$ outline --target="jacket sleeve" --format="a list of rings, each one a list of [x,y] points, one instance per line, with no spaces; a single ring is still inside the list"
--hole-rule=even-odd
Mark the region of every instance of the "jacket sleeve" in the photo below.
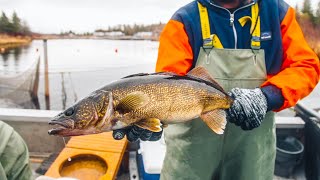
[[[160,37],[160,41],[158,53],[158,57],[156,65],[156,72],[172,72],[176,73],[180,75],[185,75],[192,66],[193,58],[193,52],[188,40],[188,37],[185,31],[184,26],[181,22],[174,20],[170,20],[167,24],[162,32]]]
[[[273,76],[268,76],[268,80],[261,87],[274,86],[281,90],[284,100],[282,105],[277,111],[293,106],[301,99],[308,95],[318,83],[319,79],[320,70],[319,69],[319,60],[317,56],[311,49],[308,45],[304,37],[300,27],[295,17],[295,13],[294,9],[290,7],[281,23],[281,27],[283,50],[283,63],[281,69],[279,73]]]

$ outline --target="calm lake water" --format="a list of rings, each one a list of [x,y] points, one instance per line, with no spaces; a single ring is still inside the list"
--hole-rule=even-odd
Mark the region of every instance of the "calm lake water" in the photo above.
[[[64,109],[83,97],[84,97],[94,90],[103,86],[113,81],[130,74],[145,72],[154,72],[155,64],[157,56],[158,42],[150,41],[95,40],[47,40],[47,52],[49,69],[50,109],[57,110]],[[11,50],[0,56],[0,77],[13,77],[18,74],[24,72],[33,65],[40,56],[40,78],[38,98],[41,109],[47,109],[44,96],[44,50],[44,41],[33,41],[29,46],[17,49]],[[0,101],[0,107],[12,106],[13,102],[9,99]],[[28,103],[18,103],[23,108],[34,108]],[[0,84],[0,91],[4,89]]]
[[[157,56],[158,42],[150,41],[103,40],[48,40],[47,43],[49,71],[49,88],[50,92],[49,101],[45,101],[44,90],[44,53],[43,49],[44,45],[44,41],[33,41],[29,46],[11,50],[0,56],[0,77],[9,77],[7,81],[13,83],[4,87],[0,80],[0,93],[10,86],[14,95],[12,99],[0,99],[0,107],[34,108],[60,110],[64,109],[71,105],[76,101],[86,96],[91,92],[113,81],[130,74],[145,72],[153,72],[155,65]],[[40,57],[40,74],[37,106],[30,102],[29,94],[22,90],[16,90],[14,86],[24,81],[28,81],[25,74],[28,68],[34,69],[36,60]],[[320,84],[307,98],[302,100],[312,108],[320,108]],[[28,102],[23,102],[25,97]],[[23,95],[22,98],[17,95]]]

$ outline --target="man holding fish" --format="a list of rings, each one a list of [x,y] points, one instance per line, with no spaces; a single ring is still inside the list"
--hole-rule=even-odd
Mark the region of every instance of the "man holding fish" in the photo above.
[[[278,111],[294,106],[298,101],[309,94],[319,81],[319,59],[307,44],[296,20],[294,9],[282,0],[199,0],[194,1],[178,10],[167,24],[160,37],[160,44],[156,71],[161,72],[165,71],[184,75],[194,68],[200,66],[205,67],[213,78],[234,98],[233,105],[226,111],[228,123],[223,135],[213,134],[201,120],[167,126],[164,131],[167,150],[161,175],[161,179],[191,179],[248,180],[273,179],[276,144],[274,114]],[[125,131],[129,140],[156,140],[161,137],[161,133],[154,133],[135,126]],[[121,138],[121,129],[114,133],[115,138]]]
[[[49,124],[61,126],[48,131],[50,135],[72,136],[112,131],[115,139],[122,139],[126,134],[128,141],[145,140],[154,141],[160,139],[163,128],[167,149],[160,179],[189,179],[248,180],[273,179],[276,143],[274,118],[275,112],[295,105],[297,101],[308,95],[319,81],[319,59],[307,44],[295,18],[295,11],[282,0],[197,0],[177,10],[162,32],[156,69],[160,73],[131,75],[97,90],[54,118]]]

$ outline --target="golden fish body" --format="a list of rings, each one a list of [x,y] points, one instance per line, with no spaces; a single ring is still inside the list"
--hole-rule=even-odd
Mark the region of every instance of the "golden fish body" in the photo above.
[[[51,124],[57,124],[64,127],[49,131],[49,134],[66,136],[96,133],[124,128],[128,126],[135,125],[156,132],[162,131],[162,125],[166,125],[176,123],[182,123],[193,119],[199,116],[215,133],[222,134],[226,124],[224,109],[230,108],[232,100],[223,90],[208,74],[204,68],[200,67],[193,69],[187,76],[179,76],[175,74],[169,73],[139,74],[129,76],[114,82],[96,91],[73,106],[57,116],[51,122]]]
[[[229,108],[228,100],[226,102],[226,95],[222,92],[202,82],[198,82],[187,78],[182,78],[178,80],[172,80],[170,75],[149,75],[148,76],[138,77],[129,79],[132,83],[136,83],[138,85],[134,85],[121,81],[115,83],[112,89],[106,88],[104,90],[112,92],[115,106],[117,106],[120,100],[127,96],[129,94],[138,92],[144,94],[148,97],[148,101],[145,105],[130,112],[124,116],[120,114],[114,117],[128,124],[132,124],[141,119],[145,119],[151,117],[155,117],[161,120],[164,124],[178,123],[190,120],[200,116],[201,112],[205,110],[205,108],[211,109],[222,108]]]

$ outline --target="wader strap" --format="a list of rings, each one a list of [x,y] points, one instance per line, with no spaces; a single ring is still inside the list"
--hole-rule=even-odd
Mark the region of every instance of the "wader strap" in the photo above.
[[[259,7],[258,3],[255,3],[252,7],[251,9],[252,17],[251,29],[253,29],[251,42],[251,46],[252,50],[259,50],[261,46],[260,43],[260,33],[261,35],[260,24]]]
[[[216,34],[214,34],[210,35],[210,25],[208,15],[207,8],[198,2],[198,6],[200,18],[201,28],[202,31],[203,45],[204,48],[213,48],[211,47],[219,48],[223,49],[223,46],[220,40]],[[247,21],[251,19],[251,24],[250,33],[252,33],[251,45],[251,49],[255,52],[261,48],[260,39],[261,33],[260,24],[259,7],[258,3],[255,3],[251,8],[251,16],[253,17],[247,16],[245,16],[239,19],[239,22],[243,27]]]
[[[248,16],[245,16],[239,19],[239,23],[240,23],[242,27],[250,20],[251,22],[250,34],[252,34],[251,45],[252,50],[259,50],[261,46],[260,43],[260,36],[261,32],[260,25],[259,6],[258,3],[256,3],[251,7],[251,11],[252,17]]]
[[[198,6],[200,18],[201,28],[202,31],[203,45],[204,48],[213,48],[211,47],[218,48],[223,48],[222,44],[220,40],[216,34],[211,34],[210,28],[210,24],[208,16],[207,8],[198,2]]]

